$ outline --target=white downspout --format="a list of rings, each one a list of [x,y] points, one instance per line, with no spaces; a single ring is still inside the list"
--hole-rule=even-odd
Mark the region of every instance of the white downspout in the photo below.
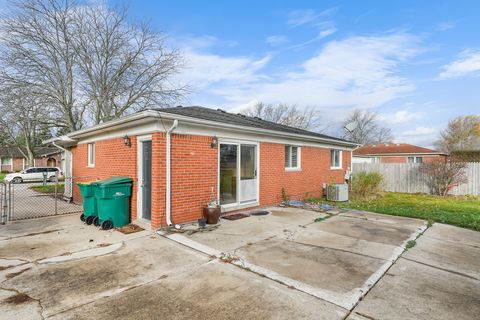
[[[73,197],[73,166],[72,157],[66,154],[71,152],[65,148],[60,146],[55,143],[55,141],[52,141],[52,145],[58,148],[63,151],[64,151],[65,155],[65,172],[63,172],[65,180],[65,184],[68,184],[68,188],[66,185],[65,188],[63,196],[65,200],[67,197],[70,202]],[[70,163],[67,163],[67,159],[68,157],[68,162]],[[67,167],[68,165],[68,169],[67,171]]]
[[[168,226],[172,226],[171,215],[171,134],[175,129],[178,125],[178,121],[179,120],[175,119],[172,126],[170,128],[166,133],[166,221]]]

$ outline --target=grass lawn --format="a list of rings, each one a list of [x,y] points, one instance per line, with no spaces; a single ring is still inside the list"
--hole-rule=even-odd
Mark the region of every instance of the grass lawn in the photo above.
[[[6,173],[0,173],[0,181],[4,181],[3,180],[6,175]]]
[[[480,197],[443,197],[421,194],[385,193],[383,196],[372,200],[365,200],[353,199],[344,203],[333,203],[323,200],[314,199],[313,202],[322,203],[328,203],[338,207],[356,209],[386,214],[416,218],[442,223],[449,224],[480,231]]]
[[[48,184],[44,186],[42,185],[31,186],[30,189],[31,189],[38,192],[43,193],[51,194],[55,193],[55,185],[50,184],[49,186]],[[58,184],[57,191],[59,194],[64,192],[64,184]]]

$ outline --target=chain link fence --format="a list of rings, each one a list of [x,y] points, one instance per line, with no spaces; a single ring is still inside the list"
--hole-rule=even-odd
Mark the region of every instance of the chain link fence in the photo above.
[[[3,213],[7,216],[7,220],[11,221],[51,216],[63,214],[75,213],[79,213],[83,211],[82,206],[72,202],[74,190],[73,184],[74,178],[66,178],[61,180],[53,179],[54,181],[12,183],[4,183],[0,187],[2,190],[2,203]]]

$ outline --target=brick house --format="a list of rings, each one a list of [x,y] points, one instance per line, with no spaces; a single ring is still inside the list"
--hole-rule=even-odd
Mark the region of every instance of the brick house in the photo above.
[[[17,172],[26,169],[28,166],[28,162],[24,155],[26,154],[26,150],[21,150],[22,147],[0,147],[0,154],[1,172]],[[43,167],[58,167],[62,168],[63,156],[63,152],[61,149],[54,147],[35,147],[33,151],[35,156],[34,161],[34,166]]]
[[[372,144],[366,145],[356,148],[353,152],[353,163],[416,163],[429,162],[440,159],[444,159],[447,155],[441,152],[434,150],[409,144],[401,143],[388,143],[386,144]]]
[[[111,176],[130,176],[133,180],[131,207],[131,220],[146,220],[154,228],[173,223],[180,224],[195,221],[202,216],[202,209],[210,199],[217,199],[224,212],[275,204],[282,202],[282,187],[292,199],[322,195],[324,184],[332,182],[343,183],[351,164],[351,152],[357,144],[321,134],[298,129],[254,118],[201,107],[178,107],[165,109],[143,111],[90,128],[77,131],[49,141],[68,149],[67,158],[72,160],[66,175],[72,174],[75,181],[107,178]],[[72,196],[75,202],[81,202],[77,187],[74,183]]]

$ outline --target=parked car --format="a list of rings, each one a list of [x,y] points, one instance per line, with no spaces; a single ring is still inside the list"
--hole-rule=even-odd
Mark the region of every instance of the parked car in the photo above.
[[[57,167],[31,167],[20,172],[7,174],[3,180],[7,182],[17,183],[39,181],[44,181],[44,175],[46,172],[46,177],[48,181],[54,181],[57,173],[60,178],[61,174],[61,170]]]

